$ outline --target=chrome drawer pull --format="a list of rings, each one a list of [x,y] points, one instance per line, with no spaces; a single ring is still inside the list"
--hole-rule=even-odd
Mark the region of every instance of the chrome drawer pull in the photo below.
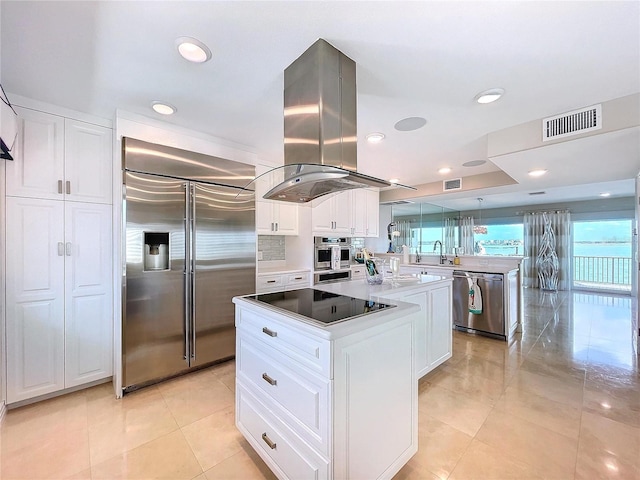
[[[265,443],[272,449],[276,449],[276,443],[271,441],[265,431],[265,433],[262,434],[262,438]]]
[[[266,327],[263,327],[262,332],[272,337],[276,337],[277,336],[277,332],[275,331],[273,331]]]
[[[267,373],[263,373],[262,376],[263,379],[268,383],[273,386],[277,386],[277,380],[274,379],[270,377]]]
[[[302,277],[295,277],[294,280],[301,280],[304,278]]]
[[[265,283],[276,283],[276,280],[269,280]]]

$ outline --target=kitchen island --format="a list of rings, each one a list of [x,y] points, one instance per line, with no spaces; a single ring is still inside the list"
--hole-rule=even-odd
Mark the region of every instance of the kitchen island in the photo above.
[[[416,379],[420,378],[452,357],[452,275],[403,274],[395,277],[387,276],[381,285],[370,285],[363,279],[319,285],[316,288],[335,293],[390,302],[399,301],[416,304],[420,306],[419,320],[416,324],[415,347],[416,357]]]
[[[398,301],[382,303],[368,299],[363,300],[317,289],[301,289],[292,291],[233,298],[236,308],[236,425],[251,445],[276,475],[283,479],[391,479],[416,452],[418,423],[415,338],[416,326],[420,320],[420,307]]]

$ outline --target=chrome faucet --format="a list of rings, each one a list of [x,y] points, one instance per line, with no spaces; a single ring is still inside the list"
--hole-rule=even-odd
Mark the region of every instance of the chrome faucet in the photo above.
[[[433,251],[435,252],[438,245],[438,243],[440,248],[439,253],[439,264],[443,266],[446,260],[446,256],[443,256],[442,251],[443,246],[441,241],[437,240],[439,241],[435,241]]]
[[[419,254],[419,250],[420,249],[416,248],[416,257],[415,261],[416,263],[420,263],[421,259],[420,252]]]

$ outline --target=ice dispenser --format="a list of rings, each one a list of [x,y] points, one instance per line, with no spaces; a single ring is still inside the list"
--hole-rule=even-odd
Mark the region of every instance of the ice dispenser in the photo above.
[[[148,271],[167,270],[169,267],[169,233],[149,232],[144,232],[144,271]]]

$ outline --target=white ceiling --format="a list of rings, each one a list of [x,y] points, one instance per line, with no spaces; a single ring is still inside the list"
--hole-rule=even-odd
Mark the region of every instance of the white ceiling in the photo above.
[[[7,92],[112,119],[117,109],[145,115],[248,146],[266,161],[281,162],[283,149],[282,86],[284,69],[318,38],[324,38],[357,62],[358,83],[358,170],[363,173],[412,185],[443,180],[436,170],[443,166],[453,167],[452,177],[503,170],[520,183],[513,188],[466,193],[467,199],[494,195],[498,205],[533,203],[527,192],[540,189],[570,200],[605,188],[592,185],[605,182],[619,195],[633,195],[633,182],[625,182],[640,171],[637,146],[640,134],[635,128],[617,137],[598,135],[587,145],[538,149],[494,158],[481,167],[463,168],[461,163],[487,158],[487,134],[508,127],[640,92],[640,1],[590,2],[321,1],[77,2],[1,1],[1,81]],[[191,64],[178,56],[174,40],[181,36],[194,36],[210,47],[214,58],[206,64]],[[397,121],[410,116],[423,116],[429,123],[415,132],[401,132],[392,128]],[[475,104],[474,95],[493,86],[506,89],[504,97],[491,105]],[[532,185],[525,173],[530,165],[548,161],[550,173]],[[151,101],[164,100],[179,109],[173,117],[161,117],[150,110]],[[363,136],[376,130],[386,134],[386,139],[378,145],[366,144]],[[452,193],[451,202],[460,200]]]

